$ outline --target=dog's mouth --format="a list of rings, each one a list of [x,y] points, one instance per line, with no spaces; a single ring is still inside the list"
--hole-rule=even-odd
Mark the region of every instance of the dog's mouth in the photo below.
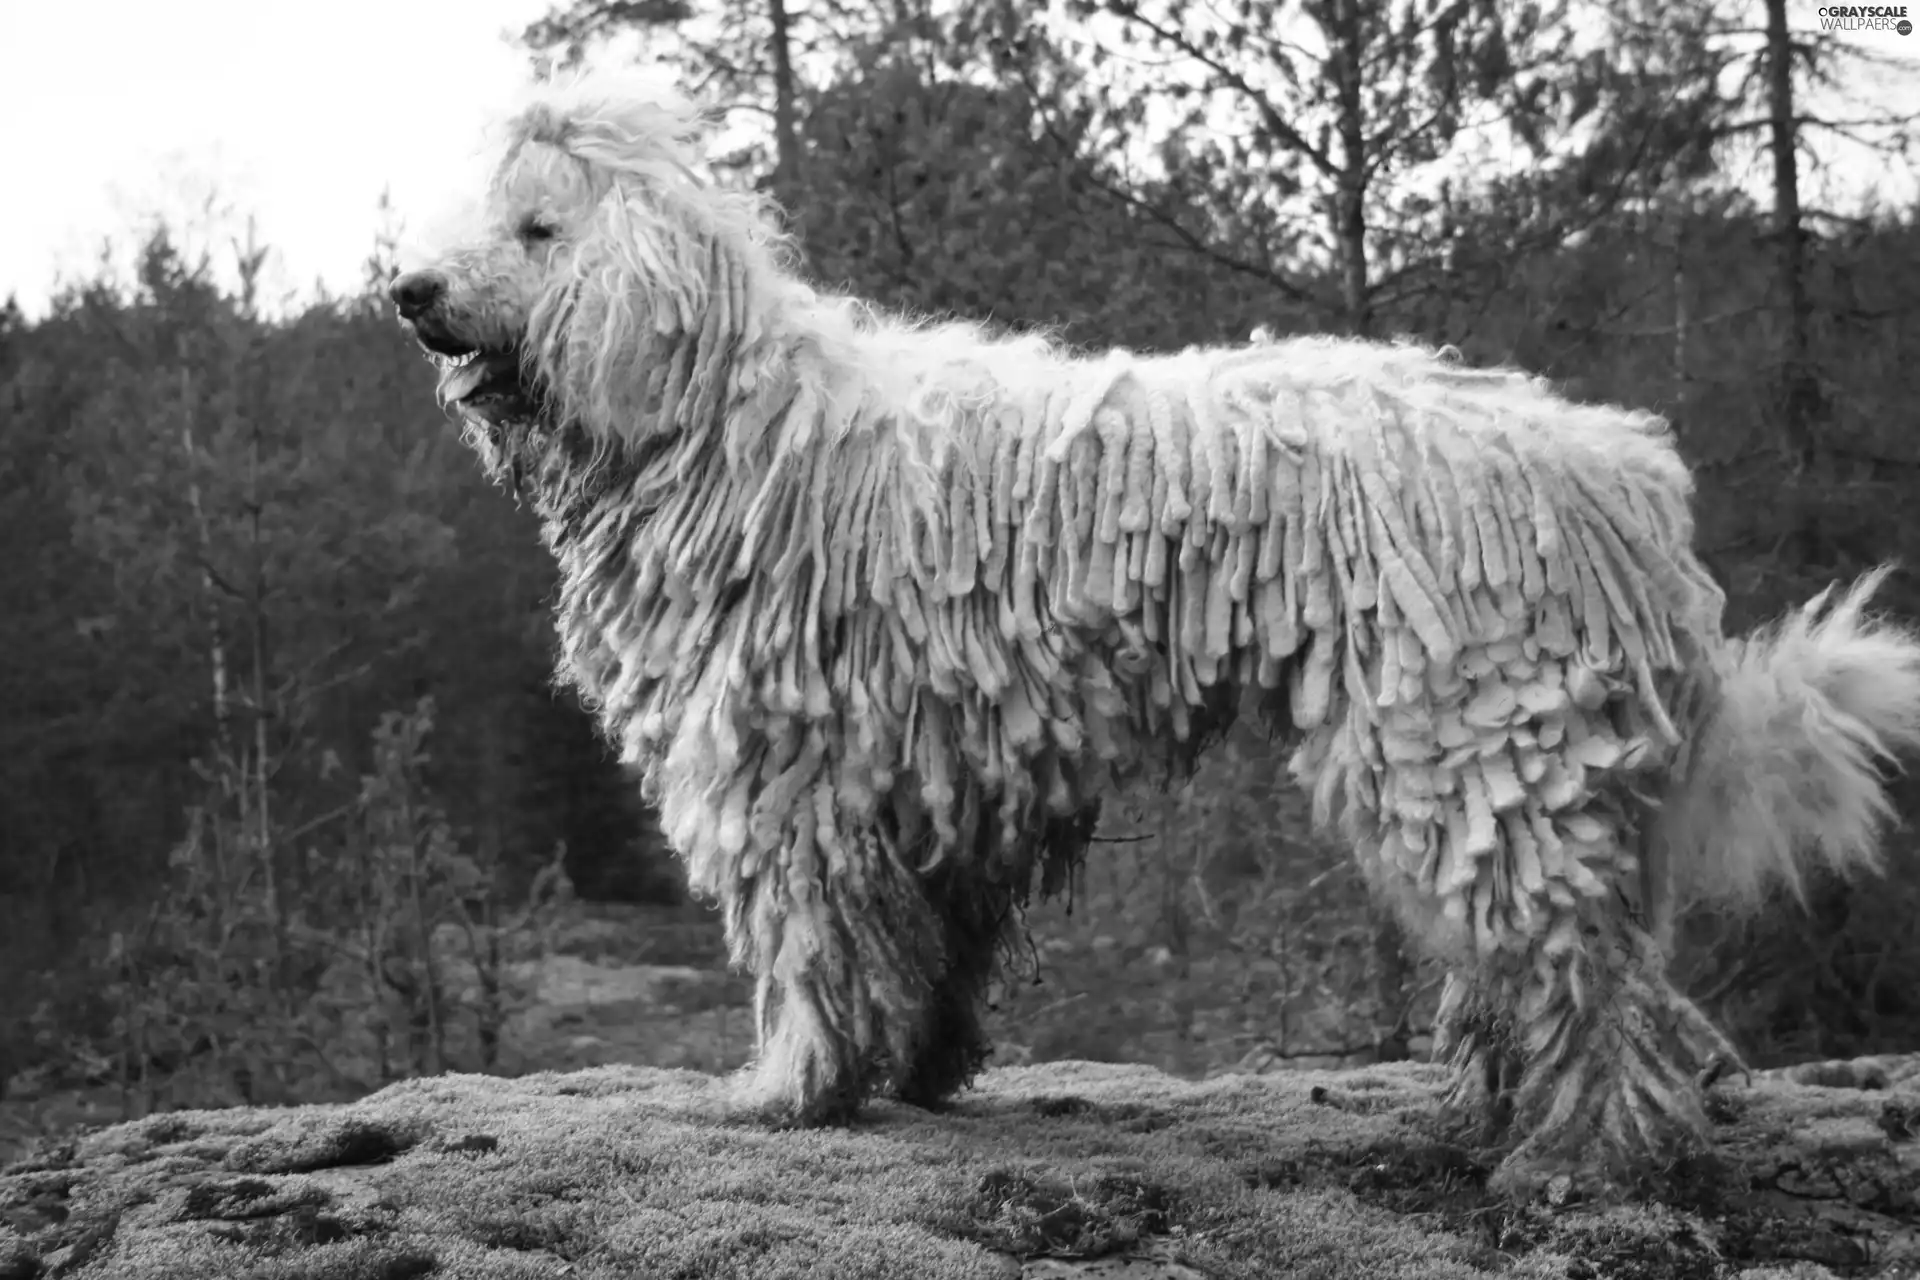
[[[483,411],[521,403],[526,399],[518,350],[478,348],[452,351],[429,347],[424,344],[429,360],[441,369],[438,394],[443,405]]]

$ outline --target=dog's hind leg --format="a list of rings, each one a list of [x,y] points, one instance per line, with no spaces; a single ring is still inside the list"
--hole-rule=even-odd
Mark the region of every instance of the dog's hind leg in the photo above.
[[[1663,1168],[1678,1156],[1706,1148],[1710,1132],[1695,1077],[1716,1056],[1738,1062],[1735,1049],[1665,977],[1663,957],[1641,925],[1612,907],[1585,900],[1557,911],[1554,933],[1578,936],[1580,943],[1557,950],[1538,940],[1524,951],[1499,953],[1472,969],[1452,972],[1442,1004],[1435,1058],[1449,1060],[1454,1077],[1447,1104],[1460,1118],[1479,1121],[1483,1136],[1497,1138],[1509,1113],[1518,1145],[1504,1158],[1494,1185],[1523,1196],[1561,1184],[1564,1191],[1590,1193]]]
[[[1453,1064],[1452,1082],[1444,1104],[1447,1115],[1475,1141],[1497,1144],[1507,1136],[1514,1094],[1524,1063],[1520,1043],[1513,1027],[1512,1011],[1472,967],[1449,969],[1436,1013],[1432,1059]]]
[[[1663,1167],[1675,1156],[1705,1146],[1710,1130],[1693,1076],[1715,1056],[1737,1059],[1729,1044],[1665,977],[1663,955],[1641,913],[1640,788],[1657,784],[1664,762],[1636,703],[1625,696],[1592,708],[1547,697],[1533,710],[1491,676],[1442,683],[1449,700],[1395,707],[1377,743],[1364,722],[1341,718],[1305,740],[1293,768],[1343,815],[1371,887],[1392,901],[1410,935],[1452,970],[1435,1054],[1452,1066],[1451,1110],[1470,1119],[1483,1137],[1517,1143],[1499,1168],[1498,1185],[1523,1195],[1542,1188],[1595,1192]],[[1497,668],[1488,655],[1470,651],[1461,664]]]

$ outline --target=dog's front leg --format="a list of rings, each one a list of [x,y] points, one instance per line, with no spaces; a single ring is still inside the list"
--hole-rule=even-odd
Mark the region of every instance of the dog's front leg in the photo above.
[[[840,831],[829,845],[819,842],[803,820],[780,848],[744,860],[757,870],[721,888],[732,956],[754,976],[757,1052],[742,1081],[742,1103],[772,1120],[808,1124],[848,1120],[878,1087],[921,1059],[943,960],[939,924],[918,876],[874,829]]]

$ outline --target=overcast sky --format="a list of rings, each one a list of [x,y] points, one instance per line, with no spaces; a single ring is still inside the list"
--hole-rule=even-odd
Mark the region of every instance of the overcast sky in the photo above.
[[[0,203],[0,296],[16,292],[30,312],[40,311],[56,273],[90,275],[104,238],[132,243],[143,218],[155,211],[208,227],[198,209],[211,189],[240,216],[255,215],[261,240],[278,251],[268,284],[307,293],[317,276],[339,291],[354,288],[378,227],[377,202],[383,187],[415,222],[459,192],[485,123],[526,79],[526,57],[503,38],[546,13],[548,0],[41,0],[0,0],[0,133],[7,175]],[[234,225],[231,217],[216,226],[222,244]]]
[[[383,187],[415,231],[474,185],[471,178],[481,127],[527,78],[527,58],[505,38],[548,11],[546,0],[51,0],[0,0],[0,143],[8,171],[0,207],[0,296],[15,292],[31,313],[41,312],[57,275],[89,277],[106,240],[125,256],[154,212],[165,214],[195,248],[212,245],[217,263],[231,263],[227,241],[253,214],[261,242],[272,247],[265,300],[308,297],[317,277],[338,292],[354,290],[378,229],[377,202]],[[1897,198],[1913,199],[1913,174],[1853,161],[1855,178],[1885,180]],[[1855,43],[1882,53],[1920,56],[1920,33],[1903,39],[1888,32],[1856,37]],[[1913,67],[1867,96],[1920,101],[1920,67]],[[1796,25],[1815,26],[1818,0],[1791,0]]]

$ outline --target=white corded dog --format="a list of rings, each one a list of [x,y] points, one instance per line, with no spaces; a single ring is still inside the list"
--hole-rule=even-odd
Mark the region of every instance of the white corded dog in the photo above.
[[[1920,742],[1920,642],[1863,612],[1880,573],[1746,641],[1721,635],[1722,596],[1691,552],[1690,477],[1657,418],[1569,403],[1520,373],[1471,370],[1414,347],[1309,339],[1168,355],[1079,358],[1046,339],[907,321],[811,288],[794,271],[765,202],[701,176],[694,115],[666,96],[588,79],[540,90],[510,124],[479,240],[393,282],[392,293],[489,468],[532,498],[560,566],[563,667],[644,782],[697,889],[722,902],[733,956],[757,978],[756,1103],[785,1119],[832,1120],[878,1089],[930,1106],[964,1084],[986,1056],[979,1014],[996,956],[1031,888],[1056,889],[1085,849],[1101,792],[1149,765],[1188,764],[1246,703],[1297,743],[1292,768],[1419,942],[1450,964],[1442,1040],[1456,1073],[1454,1103],[1511,1117],[1519,1140],[1501,1175],[1519,1190],[1560,1173],[1600,1182],[1707,1138],[1694,1072],[1730,1046],[1666,980],[1660,937],[1676,903],[1694,895],[1748,902],[1810,863],[1871,868],[1887,807],[1877,763]]]

